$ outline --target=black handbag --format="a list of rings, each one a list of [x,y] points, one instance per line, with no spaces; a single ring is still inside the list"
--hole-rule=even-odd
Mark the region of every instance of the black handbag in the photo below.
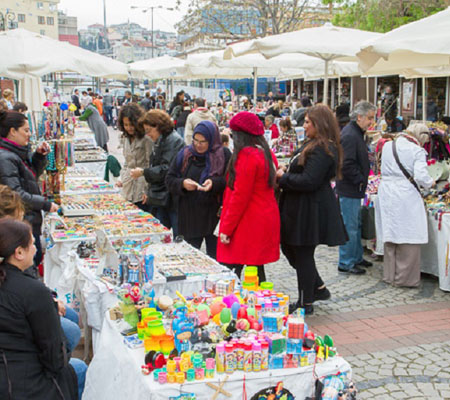
[[[170,194],[166,188],[165,184],[155,184],[150,186],[148,193],[148,199],[147,204],[151,206],[164,207],[168,207],[170,199]]]
[[[375,239],[376,235],[375,222],[375,211],[374,207],[362,206],[361,209],[361,235],[362,239],[369,240]]]

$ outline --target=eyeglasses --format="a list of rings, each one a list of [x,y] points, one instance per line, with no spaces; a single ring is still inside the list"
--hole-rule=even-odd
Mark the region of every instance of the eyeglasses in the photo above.
[[[208,143],[208,141],[206,140],[198,140],[194,138],[193,137],[193,142],[197,143],[195,144],[203,145]]]

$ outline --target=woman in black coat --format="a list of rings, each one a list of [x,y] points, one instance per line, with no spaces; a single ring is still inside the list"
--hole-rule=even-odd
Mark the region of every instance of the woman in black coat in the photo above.
[[[15,111],[0,111],[0,183],[10,187],[14,191],[18,192],[26,208],[25,219],[31,223],[37,249],[35,260],[36,265],[40,264],[42,257],[40,239],[42,220],[42,211],[56,212],[59,207],[55,204],[45,199],[41,194],[37,179],[42,174],[47,163],[46,155],[50,152],[50,146],[45,142],[38,146],[35,152],[31,155],[29,149],[29,142],[31,135],[28,122],[27,117],[20,113]]]
[[[170,165],[175,156],[184,146],[184,141],[174,130],[174,125],[168,114],[161,110],[150,110],[141,118],[139,122],[143,127],[146,134],[154,143],[153,150],[150,156],[150,164],[148,168],[135,168],[130,171],[131,177],[135,179],[144,176],[149,185],[149,191],[144,203],[150,208],[150,212],[167,228],[172,228],[174,237],[178,236],[177,227],[177,214],[165,182],[166,175]]]
[[[30,226],[26,223],[8,217],[0,219],[0,256],[3,260],[0,265],[0,400],[77,400],[77,380],[74,370],[69,364],[56,304],[53,299],[50,290],[39,281],[23,273],[32,263],[36,251]]]
[[[196,248],[200,248],[204,239],[206,243],[207,255],[216,259],[217,238],[213,233],[219,220],[218,213],[226,183],[224,175],[231,153],[228,149],[222,146],[220,135],[217,125],[210,121],[202,121],[194,128],[193,143],[181,150],[173,161],[166,177],[166,184],[176,203],[178,215],[178,233],[183,236],[186,241]]]
[[[342,220],[337,200],[331,188],[330,180],[340,175],[342,159],[342,152],[339,140],[339,126],[329,107],[323,105],[319,105],[309,109],[306,114],[304,126],[308,139],[294,155],[286,172],[280,168],[277,173],[279,185],[282,190],[280,201],[281,227],[281,247],[290,264],[297,272],[299,296],[298,302],[291,307],[291,311],[301,307],[305,309],[306,314],[313,314],[313,301],[329,299],[330,294],[317,270],[314,259],[316,245],[323,244],[334,246],[343,244],[348,240]]]

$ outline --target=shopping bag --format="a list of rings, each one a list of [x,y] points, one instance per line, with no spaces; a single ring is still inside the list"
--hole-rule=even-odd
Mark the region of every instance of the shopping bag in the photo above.
[[[362,206],[361,211],[361,223],[362,225],[361,230],[361,235],[362,239],[369,240],[375,239],[376,235],[375,226],[375,211],[374,207]]]

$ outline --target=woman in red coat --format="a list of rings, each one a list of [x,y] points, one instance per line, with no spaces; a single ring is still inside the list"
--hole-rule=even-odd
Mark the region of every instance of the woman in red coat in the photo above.
[[[248,112],[240,112],[230,120],[230,127],[233,133],[234,151],[228,168],[227,185],[224,195],[223,208],[220,222],[217,261],[231,265],[239,276],[243,265],[259,265],[258,274],[260,282],[265,281],[263,264],[274,262],[279,259],[280,251],[280,220],[278,206],[274,194],[275,178],[277,162],[264,137],[264,126],[255,114]]]

